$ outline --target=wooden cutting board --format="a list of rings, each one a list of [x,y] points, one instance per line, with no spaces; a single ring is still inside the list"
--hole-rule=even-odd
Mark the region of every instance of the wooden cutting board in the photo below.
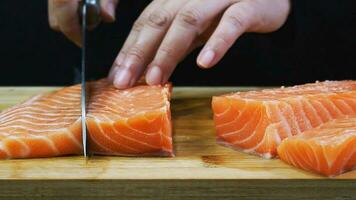
[[[251,87],[245,88],[237,87],[233,88],[219,87],[175,87],[171,105],[174,130],[174,140],[175,158],[139,158],[100,156],[96,156],[86,160],[80,156],[64,157],[44,159],[0,160],[0,199],[16,199],[22,197],[61,199],[65,197],[69,199],[97,199],[101,198],[114,199],[118,196],[125,199],[214,199],[221,197],[228,199],[318,199],[356,199],[356,171],[346,173],[334,178],[327,178],[294,168],[277,159],[267,160],[258,157],[237,152],[216,144],[211,109],[211,96],[233,91],[241,90],[260,89]],[[4,109],[26,99],[35,94],[56,89],[45,87],[1,87],[0,92],[0,110]]]

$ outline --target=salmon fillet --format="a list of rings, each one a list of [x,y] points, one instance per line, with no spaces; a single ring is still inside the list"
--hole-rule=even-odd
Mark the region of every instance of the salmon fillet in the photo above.
[[[328,176],[335,176],[350,170],[356,169],[356,116],[348,118],[335,120],[328,123],[324,124],[319,127],[303,132],[303,134],[297,135],[286,139],[278,146],[278,154],[283,161],[302,169],[319,173]]]
[[[267,89],[259,91],[239,92],[213,97],[212,106],[216,131],[217,141],[220,144],[249,153],[256,154],[268,158],[277,156],[277,148],[283,139],[299,134],[332,120],[342,118],[356,113],[356,81],[325,81],[291,87],[275,89]]]
[[[87,120],[89,152],[96,154],[137,156],[152,155],[173,156],[171,119],[169,98],[171,93],[171,86],[168,84],[164,86],[148,86],[142,84],[126,90],[117,90],[103,79],[98,81],[88,83],[88,89]],[[0,113],[0,159],[49,157],[76,154],[82,154],[81,115],[81,85],[75,85],[47,94],[39,95]]]
[[[52,93],[36,96],[24,102],[4,111],[0,115],[0,159],[21,158],[30,158],[47,157],[74,154],[79,154],[82,152],[81,135],[81,108],[80,103],[81,93],[80,86],[76,85]]]
[[[89,133],[89,148],[91,153],[107,155],[142,156],[149,156],[153,155],[162,156],[173,156],[172,137],[172,129],[170,107],[170,103],[171,85],[159,86],[138,85],[132,88],[124,90],[119,90],[105,81],[99,81],[91,85],[90,95],[87,118],[87,125]]]

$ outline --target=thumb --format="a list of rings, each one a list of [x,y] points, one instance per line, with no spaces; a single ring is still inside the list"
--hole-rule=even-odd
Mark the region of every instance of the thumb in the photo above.
[[[119,0],[101,0],[101,3],[100,1],[102,11],[101,14],[104,22],[114,22],[115,20],[116,12],[116,8],[119,2]]]

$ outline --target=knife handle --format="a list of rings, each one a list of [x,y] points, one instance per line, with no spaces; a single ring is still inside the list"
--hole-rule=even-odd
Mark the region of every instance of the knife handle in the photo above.
[[[78,9],[79,19],[80,17],[80,24],[82,21],[82,12],[83,4],[85,3],[87,8],[86,9],[87,13],[86,14],[86,20],[87,30],[92,30],[96,28],[100,23],[102,19],[101,18],[101,13],[100,0],[81,0]]]

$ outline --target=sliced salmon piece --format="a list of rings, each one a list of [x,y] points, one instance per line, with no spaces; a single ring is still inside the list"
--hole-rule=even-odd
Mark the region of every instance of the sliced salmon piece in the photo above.
[[[213,97],[212,106],[217,138],[217,142],[223,145],[246,152],[259,155],[268,158],[277,156],[277,148],[283,139],[299,134],[332,120],[342,118],[356,113],[356,81],[325,81],[291,87],[274,89],[267,89],[259,91],[239,92]]]
[[[0,114],[0,159],[21,158],[27,158],[48,157],[73,154],[79,154],[82,152],[81,135],[81,127],[80,86],[76,85],[62,89],[58,91],[42,95],[36,96],[24,102],[6,110]]]
[[[173,156],[172,137],[172,129],[169,98],[171,93],[171,85],[159,86],[150,86],[141,84],[126,90],[117,90],[104,79],[87,84],[89,96],[87,122],[89,137],[89,152],[96,154],[136,156],[154,155],[167,156]],[[73,154],[82,154],[81,115],[81,85],[74,85],[49,94],[36,96],[1,113],[0,118],[0,159],[9,158],[28,158],[49,157]]]
[[[328,176],[335,176],[350,170],[356,169],[356,116],[350,118],[334,120],[324,124],[319,127],[303,132],[303,134],[297,135],[286,139],[282,141],[278,148],[278,154],[283,161],[302,169],[319,173]]]
[[[89,146],[90,152],[95,154],[133,156],[151,156],[155,155],[162,156],[173,156],[172,137],[172,129],[170,107],[170,103],[171,85],[159,86],[151,86],[140,84],[132,88],[124,90],[120,90],[109,84],[104,80],[102,80],[90,85],[90,94],[87,118],[87,125],[89,133]]]

